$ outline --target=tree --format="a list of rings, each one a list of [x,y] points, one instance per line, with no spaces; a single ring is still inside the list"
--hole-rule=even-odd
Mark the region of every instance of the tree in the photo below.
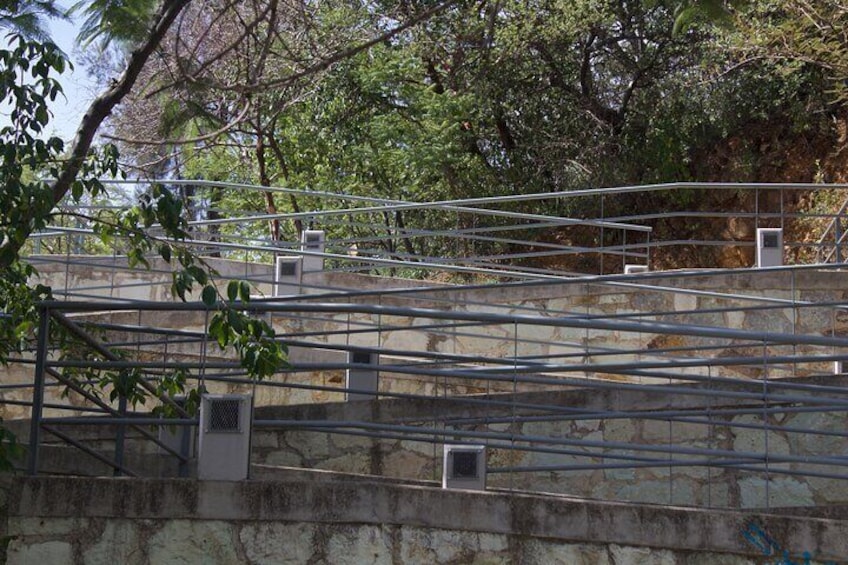
[[[330,2],[312,2],[308,7],[270,2],[220,4],[215,2],[194,2],[185,12],[178,29],[165,39],[166,47],[145,72],[144,86],[131,93],[122,111],[112,123],[114,137],[128,155],[136,157],[136,165],[149,171],[167,168],[179,176],[189,175],[216,160],[230,159],[229,173],[267,187],[276,181],[289,181],[290,156],[281,149],[288,143],[279,127],[291,112],[317,89],[321,78],[348,59],[374,49],[456,2],[452,0],[400,16],[382,5],[358,7]],[[264,196],[265,211],[275,213],[280,206],[269,191]],[[280,240],[282,227],[274,220],[270,226],[271,239]],[[288,208],[300,209],[293,195],[288,202]],[[303,227],[295,223],[296,232]]]
[[[790,73],[762,55],[739,59],[762,47],[728,23],[748,13],[753,26],[764,26],[785,12],[769,3],[702,0],[635,2],[595,1],[423,3],[412,0],[373,1],[362,7],[317,1],[305,11],[271,1],[225,4],[195,0],[164,42],[162,50],[110,125],[123,154],[156,175],[167,169],[177,176],[337,191],[361,196],[419,201],[571,190],[576,188],[686,180],[766,180],[759,172],[775,168],[763,137],[784,139],[822,135],[822,84],[810,69]],[[383,225],[372,233],[357,225],[331,227],[336,238],[365,236],[389,256],[468,254],[468,249],[448,249],[437,236],[397,239],[380,234],[437,231],[496,226],[497,218],[472,227],[467,216],[406,211],[400,214],[372,214],[367,223]],[[294,212],[314,204],[307,198],[242,198],[216,191],[203,198],[251,211]],[[503,205],[510,209],[575,216],[597,213],[596,207],[555,202]],[[270,238],[295,238],[302,225],[270,224]],[[643,205],[655,208],[668,204],[647,199],[622,203],[621,214]],[[732,146],[740,147],[726,167],[715,166],[716,154]],[[315,205],[349,207],[351,202],[341,198]]]
[[[24,351],[33,341],[40,301],[50,297],[50,288],[28,284],[35,271],[20,255],[30,235],[42,229],[60,215],[70,213],[93,223],[94,230],[105,240],[119,237],[127,241],[127,256],[131,265],[148,263],[146,258],[153,250],[174,266],[172,293],[183,300],[198,287],[204,304],[215,311],[208,332],[222,347],[234,346],[249,376],[262,379],[276,371],[285,362],[285,352],[268,323],[248,319],[228,303],[249,300],[250,288],[244,283],[232,282],[222,297],[210,280],[213,275],[202,260],[179,242],[188,235],[181,201],[159,185],[142,197],[137,206],[119,215],[87,217],[75,212],[62,212],[56,207],[66,199],[78,203],[85,197],[98,197],[106,192],[100,177],[119,174],[118,154],[114,146],[93,147],[94,138],[103,121],[129,92],[162,39],[190,0],[130,1],[95,0],[79,6],[89,15],[83,30],[85,38],[122,41],[128,50],[122,73],[90,105],[68,150],[58,137],[42,138],[50,119],[50,102],[62,93],[56,78],[68,65],[64,54],[45,37],[37,16],[54,16],[58,11],[51,1],[42,1],[20,8],[18,2],[0,3],[0,24],[8,30],[6,49],[0,50],[0,99],[10,107],[10,124],[0,130],[0,294],[0,362],[6,363],[11,353]],[[149,392],[158,395],[174,392],[175,379],[162,375],[156,388],[120,372],[100,381],[124,399],[142,402]],[[153,236],[149,230],[156,224],[165,236]],[[61,342],[71,347],[74,338],[65,335]]]

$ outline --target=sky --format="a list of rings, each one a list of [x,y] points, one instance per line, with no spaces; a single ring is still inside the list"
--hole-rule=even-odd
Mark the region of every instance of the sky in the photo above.
[[[53,127],[52,132],[67,142],[71,141],[82,117],[88,106],[98,93],[98,89],[94,81],[87,76],[85,69],[79,60],[79,54],[75,49],[75,38],[77,34],[77,25],[73,22],[67,22],[52,20],[49,24],[49,29],[53,40],[69,57],[74,66],[74,70],[68,70],[58,77],[64,91],[65,97],[59,97],[52,105],[53,117],[48,128]],[[66,7],[68,2],[59,2],[60,6]]]

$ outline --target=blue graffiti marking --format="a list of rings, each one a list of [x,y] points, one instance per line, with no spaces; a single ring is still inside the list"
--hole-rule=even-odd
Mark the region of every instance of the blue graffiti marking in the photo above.
[[[755,522],[752,521],[747,523],[745,527],[740,532],[746,541],[762,553],[762,555],[769,557],[777,557],[777,561],[771,562],[774,565],[810,565],[812,557],[809,551],[804,551],[802,554],[803,561],[796,561],[791,558],[789,550],[783,548],[777,541]],[[823,565],[837,565],[832,561],[828,561]]]

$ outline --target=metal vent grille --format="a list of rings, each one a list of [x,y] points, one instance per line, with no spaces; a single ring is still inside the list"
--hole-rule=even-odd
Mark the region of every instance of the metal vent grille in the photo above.
[[[779,238],[778,234],[772,233],[762,233],[762,246],[765,248],[777,248],[779,245]]]
[[[451,453],[452,459],[452,477],[456,479],[471,479],[478,478],[478,453],[471,451],[454,451]]]
[[[298,266],[296,261],[278,261],[278,277],[292,277],[297,275],[297,266]]]
[[[240,414],[242,401],[238,399],[217,399],[209,401],[208,431],[213,432],[240,432]]]
[[[369,352],[363,351],[352,351],[351,362],[357,364],[371,364],[371,356]]]
[[[321,239],[321,233],[306,233],[304,241],[308,249],[316,249],[320,248]]]

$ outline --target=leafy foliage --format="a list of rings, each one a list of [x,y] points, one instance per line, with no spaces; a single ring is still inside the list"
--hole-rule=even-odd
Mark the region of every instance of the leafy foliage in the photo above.
[[[819,70],[828,78],[828,91],[833,103],[843,107],[848,100],[848,47],[844,39],[844,31],[848,18],[848,9],[843,2],[832,0],[792,0],[785,2],[754,2],[735,22],[738,33],[734,38],[734,45],[743,65],[750,61],[765,60],[771,61],[783,76],[799,73],[808,73],[811,68]]]
[[[65,197],[72,205],[108,196],[102,177],[122,175],[117,147],[111,145],[95,148],[89,144],[99,124],[124,95],[162,34],[187,2],[176,0],[96,0],[75,6],[89,15],[82,32],[85,39],[121,40],[129,45],[142,44],[126,59],[127,72],[99,98],[95,100],[85,118],[68,156],[62,139],[44,136],[51,117],[50,105],[62,92],[57,78],[69,65],[65,55],[44,36],[41,16],[60,16],[60,10],[49,0],[26,3],[0,2],[0,27],[11,30],[0,56],[0,100],[8,109],[10,121],[0,129],[0,364],[33,347],[41,302],[51,298],[50,288],[29,283],[38,273],[20,255],[29,237],[61,216],[72,216],[91,225],[105,246],[122,246],[131,266],[149,266],[148,257],[155,252],[173,267],[172,295],[186,301],[199,288],[201,301],[217,311],[214,317],[216,339],[234,347],[250,377],[265,378],[285,364],[285,349],[278,343],[272,326],[252,319],[219,297],[213,270],[184,243],[188,235],[184,201],[160,185],[141,195],[138,205],[122,212],[101,212],[94,216],[57,208]],[[67,367],[63,372],[73,385],[114,401],[122,399],[133,405],[143,404],[152,396],[184,394],[189,374],[182,372],[152,376],[135,368],[107,372],[85,367]],[[50,340],[64,358],[82,360],[121,359],[121,349],[95,349],[72,333],[54,323]],[[5,457],[19,453],[11,435],[0,427],[0,467],[10,465]],[[249,300],[249,288],[239,294],[242,301]],[[188,393],[196,401],[197,389]]]
[[[840,39],[826,34],[825,20],[844,16],[833,3],[798,0],[785,7],[768,1],[661,0],[647,2],[581,1],[457,3],[366,49],[335,59],[339,44],[373,37],[396,22],[415,17],[424,7],[409,1],[376,3],[368,7],[312,2],[307,19],[265,3],[234,6],[196,0],[183,24],[184,35],[147,70],[145,89],[133,95],[113,123],[122,148],[157,175],[170,170],[182,177],[286,186],[378,198],[426,201],[680,180],[705,180],[732,174],[735,180],[754,180],[769,157],[750,132],[769,129],[781,134],[826,134],[831,125],[824,89],[839,92]],[[469,249],[450,247],[439,237],[380,238],[380,232],[427,230],[446,232],[470,227],[463,215],[409,211],[396,214],[372,214],[349,222],[322,226],[335,239],[370,240],[374,251],[392,256],[465,254]],[[355,208],[350,200],[235,193],[211,189],[194,194],[224,210],[277,213],[316,207]],[[799,56],[785,65],[776,47],[782,42],[799,53],[816,45],[820,69],[830,69],[828,81]],[[581,216],[578,204],[504,205],[521,211]],[[741,147],[730,173],[711,167],[711,155],[729,145]],[[295,239],[302,227],[297,221],[271,229],[271,238]],[[222,226],[245,237],[263,237],[256,226]],[[799,15],[804,6],[816,8],[812,25]],[[816,28],[822,38],[811,41]]]
[[[677,7],[673,30],[674,34],[686,32],[698,25],[717,25],[729,27],[733,21],[733,9],[745,2],[738,0],[728,2],[727,0],[684,0]]]
[[[0,4],[0,28],[8,29],[30,40],[48,41],[49,37],[44,28],[44,18],[53,18],[60,19],[65,17],[64,13],[54,4],[53,0],[3,0]]]
[[[30,40],[21,35],[14,34],[8,37],[11,48],[0,50],[0,102],[10,105],[10,123],[0,128],[0,150],[3,154],[0,169],[0,262],[7,264],[14,262],[17,250],[31,233],[46,226],[51,217],[53,198],[49,183],[26,173],[46,167],[55,172],[58,165],[58,157],[65,145],[57,136],[42,140],[41,135],[50,118],[49,105],[62,91],[54,75],[63,71],[67,65],[64,56],[54,44]]]
[[[135,0],[131,1],[123,0],[81,0],[71,8],[70,13],[82,12],[86,17],[80,29],[79,38],[82,43],[90,43],[100,38],[107,44],[115,39],[132,44],[140,41],[147,35],[151,19],[159,3],[157,0]]]

